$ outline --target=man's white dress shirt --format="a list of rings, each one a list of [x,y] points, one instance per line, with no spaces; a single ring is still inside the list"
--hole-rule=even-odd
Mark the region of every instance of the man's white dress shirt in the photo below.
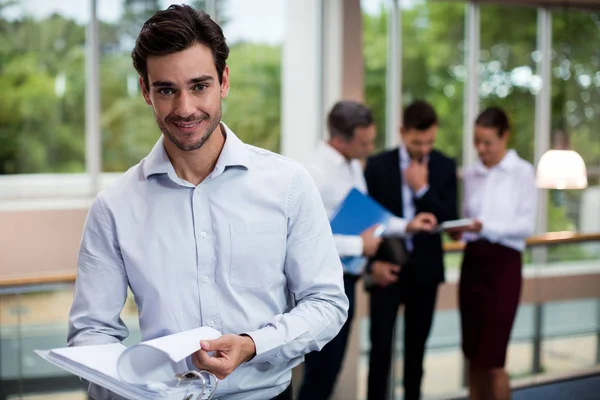
[[[321,142],[306,165],[316,184],[329,218],[331,218],[341,203],[353,187],[364,193],[368,192],[361,163],[358,159],[348,160],[327,142]],[[334,235],[334,240],[340,257],[351,256],[361,256],[363,252],[363,244],[361,236],[339,235]],[[405,234],[407,222],[403,219],[394,217],[389,222],[383,236],[401,236]]]

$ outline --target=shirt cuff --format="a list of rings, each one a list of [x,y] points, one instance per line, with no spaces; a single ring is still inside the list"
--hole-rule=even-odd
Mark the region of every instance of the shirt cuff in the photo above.
[[[339,256],[343,257],[362,256],[363,254],[364,247],[362,238],[360,236],[348,235],[334,235],[334,242]]]
[[[387,237],[392,237],[405,236],[408,223],[408,221],[402,218],[397,217],[393,216],[389,220],[385,229],[382,236]]]
[[[255,356],[246,363],[249,364],[254,364],[267,362],[271,364],[276,364],[276,362],[279,351],[273,344],[279,342],[280,340],[279,334],[275,328],[271,326],[268,326],[255,331],[243,333],[243,335],[247,335],[254,341],[255,349]]]
[[[426,194],[430,187],[429,184],[426,184],[426,185],[416,192],[414,193],[414,197],[417,199],[419,199],[423,197]]]

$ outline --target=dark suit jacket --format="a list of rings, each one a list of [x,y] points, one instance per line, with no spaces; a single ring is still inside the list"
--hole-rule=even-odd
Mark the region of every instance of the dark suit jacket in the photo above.
[[[449,220],[457,219],[457,189],[456,162],[439,152],[434,150],[430,153],[428,165],[429,175],[429,190],[419,199],[414,199],[416,213],[423,212],[430,212],[435,215],[439,223]],[[402,178],[400,169],[399,148],[383,152],[368,159],[365,171],[365,176],[369,194],[386,208],[399,217],[403,217]],[[418,233],[413,236],[413,250],[409,257],[411,266],[414,270],[417,281],[424,284],[444,282],[444,267],[442,243],[440,234]]]

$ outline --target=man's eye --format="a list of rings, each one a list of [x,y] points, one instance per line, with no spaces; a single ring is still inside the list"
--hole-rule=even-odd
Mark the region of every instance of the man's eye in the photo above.
[[[169,88],[162,88],[158,90],[159,93],[163,95],[169,95],[173,93],[173,89]]]
[[[198,84],[193,87],[193,90],[198,91],[204,91],[207,87],[207,85],[203,84]]]

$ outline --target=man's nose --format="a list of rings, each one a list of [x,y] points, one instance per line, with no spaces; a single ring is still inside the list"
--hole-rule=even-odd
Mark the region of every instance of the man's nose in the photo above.
[[[174,112],[178,115],[182,117],[186,117],[190,115],[194,114],[195,110],[194,105],[193,98],[188,92],[184,91],[180,91],[176,99],[175,108]]]

